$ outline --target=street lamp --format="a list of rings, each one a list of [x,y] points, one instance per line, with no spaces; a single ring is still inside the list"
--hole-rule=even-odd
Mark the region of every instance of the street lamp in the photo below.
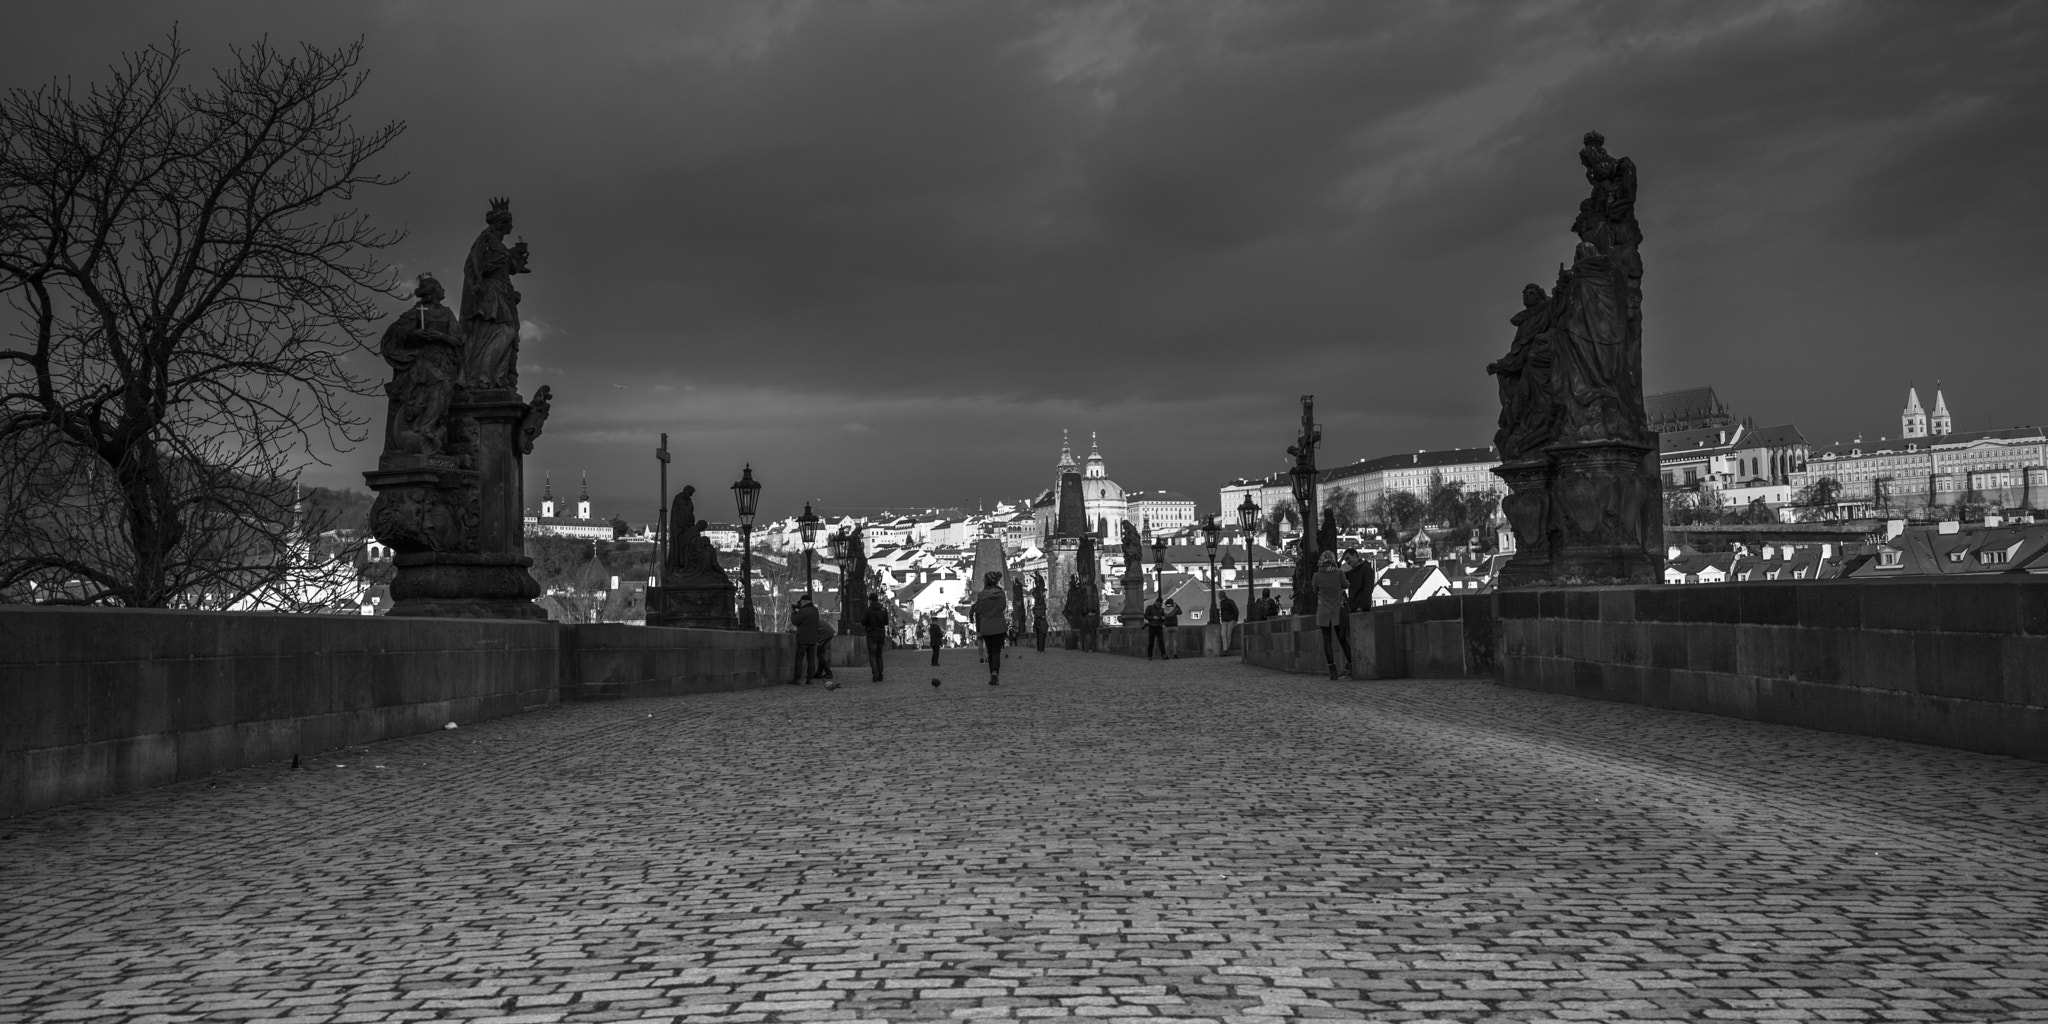
[[[1163,534],[1155,537],[1153,547],[1155,558],[1155,584],[1158,594],[1158,600],[1163,605],[1165,598],[1163,587],[1163,571],[1167,561],[1167,541]]]
[[[800,535],[805,548],[806,584],[806,597],[813,593],[812,586],[812,553],[815,548],[819,518],[813,513],[811,504],[806,502],[802,515],[798,517]]]
[[[1214,514],[1208,514],[1202,527],[1210,568],[1209,622],[1216,623],[1218,614],[1217,591],[1216,559],[1220,538],[1220,527]]]
[[[1250,491],[1246,491],[1244,501],[1236,508],[1246,551],[1247,583],[1247,598],[1244,616],[1249,621],[1251,605],[1255,598],[1254,593],[1256,569],[1256,563],[1253,547],[1252,532],[1258,521],[1261,508],[1253,499]]]
[[[742,478],[732,485],[742,532],[741,587],[743,597],[740,607],[739,628],[752,631],[756,629],[751,588],[751,531],[757,511],[761,484],[752,477],[750,462],[744,466]]]

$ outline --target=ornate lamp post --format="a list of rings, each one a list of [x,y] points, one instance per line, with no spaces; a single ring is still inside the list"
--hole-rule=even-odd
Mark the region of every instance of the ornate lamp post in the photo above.
[[[837,632],[845,632],[847,628],[847,610],[845,604],[848,587],[846,558],[848,547],[848,534],[844,527],[831,531],[827,538],[828,556],[840,567],[840,585],[838,597],[839,620]]]
[[[751,588],[751,531],[758,506],[758,496],[762,485],[752,477],[750,462],[744,466],[742,478],[732,485],[742,533],[741,586],[742,599],[739,610],[739,629],[752,631],[756,629]]]
[[[813,513],[811,504],[806,502],[803,513],[798,518],[800,535],[805,548],[806,588],[806,597],[813,593],[812,584],[812,553],[815,548],[819,518]]]
[[[1247,490],[1244,501],[1236,508],[1247,554],[1245,562],[1247,570],[1247,597],[1244,615],[1249,620],[1251,604],[1255,600],[1256,570],[1256,563],[1253,545],[1252,533],[1258,521],[1261,508],[1251,497],[1251,493]]]
[[[1155,586],[1158,593],[1158,600],[1163,605],[1165,598],[1163,587],[1163,570],[1167,563],[1167,541],[1163,535],[1157,535],[1154,540],[1153,547],[1155,558]]]
[[[1202,529],[1210,565],[1209,579],[1210,585],[1208,622],[1216,623],[1218,614],[1216,560],[1221,529],[1214,514],[1208,514],[1205,519]]]

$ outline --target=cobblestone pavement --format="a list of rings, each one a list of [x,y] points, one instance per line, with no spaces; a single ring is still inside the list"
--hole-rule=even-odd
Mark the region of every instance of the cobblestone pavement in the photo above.
[[[0,1021],[798,1020],[1094,1017],[1138,1020],[2048,1020],[2048,765],[1516,691],[1477,682],[1333,682],[1212,660],[1158,662],[1066,652],[1012,654],[1001,687],[988,687],[968,651],[949,651],[940,690],[919,655],[897,654],[893,680],[567,707],[319,757],[299,772],[275,765],[0,822]]]

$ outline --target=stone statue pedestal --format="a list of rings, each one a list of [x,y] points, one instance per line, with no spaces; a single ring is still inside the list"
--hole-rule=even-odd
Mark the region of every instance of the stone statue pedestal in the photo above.
[[[1600,441],[1549,446],[1544,459],[1527,459],[1505,464],[1493,470],[1510,487],[1501,507],[1516,535],[1517,550],[1501,572],[1500,586],[1641,585],[1661,582],[1663,542],[1661,488],[1653,447],[1623,442]]]
[[[1663,552],[1661,486],[1654,446],[1616,442],[1589,442],[1573,444],[1554,444],[1548,449],[1554,460],[1551,497],[1556,537],[1551,555],[1551,581],[1558,585],[1611,585],[1660,583]]]
[[[1080,628],[1080,624],[1067,621],[1064,612],[1065,602],[1069,587],[1078,570],[1080,540],[1076,537],[1055,537],[1048,540],[1043,549],[1047,558],[1046,573],[1049,605],[1048,618],[1051,628]]]
[[[1122,579],[1124,594],[1124,604],[1117,617],[1120,624],[1126,627],[1143,625],[1145,603],[1144,598],[1145,582],[1141,563],[1134,573],[1128,564]]]
[[[735,586],[721,574],[720,578],[696,577],[673,584],[665,584],[654,589],[648,612],[648,625],[708,629],[738,629]]]
[[[512,391],[459,392],[450,407],[450,455],[384,455],[377,471],[365,473],[366,484],[379,495],[371,511],[374,534],[394,548],[391,614],[402,616],[544,620],[547,613],[533,602],[541,590],[528,571],[532,563],[523,550],[523,468],[517,433],[529,407]]]
[[[1505,463],[1492,471],[1507,485],[1509,493],[1501,499],[1501,509],[1515,536],[1516,551],[1501,570],[1498,585],[1504,588],[1548,583],[1552,572],[1552,545],[1549,503],[1551,465],[1547,457]]]

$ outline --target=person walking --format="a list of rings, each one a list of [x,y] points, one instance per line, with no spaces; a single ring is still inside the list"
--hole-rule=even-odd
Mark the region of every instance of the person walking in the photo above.
[[[798,598],[797,602],[791,613],[791,628],[795,642],[795,675],[788,681],[792,685],[808,685],[814,671],[819,634],[819,614],[810,596],[806,594]]]
[[[1171,658],[1178,658],[1178,631],[1181,608],[1173,598],[1167,598],[1163,610],[1166,617],[1167,640],[1166,644],[1167,656]]]
[[[940,650],[944,646],[945,632],[936,612],[927,616],[927,627],[931,652],[931,667],[938,667],[940,663]]]
[[[1032,629],[1036,644],[1036,648],[1039,653],[1044,653],[1049,630],[1049,623],[1042,607],[1035,607],[1032,616]]]
[[[835,626],[831,619],[818,610],[818,636],[816,654],[817,666],[813,678],[821,678],[836,687],[829,662],[831,643],[836,631]]]
[[[1148,661],[1153,660],[1153,652],[1156,647],[1164,657],[1165,651],[1164,631],[1166,622],[1166,615],[1161,604],[1156,600],[1144,609],[1144,624],[1147,636],[1146,656]]]
[[[1227,593],[1219,597],[1218,608],[1218,618],[1221,628],[1221,653],[1229,652],[1233,633],[1239,619],[1239,608]]]
[[[1317,600],[1316,623],[1321,633],[1323,648],[1331,679],[1339,678],[1332,648],[1333,633],[1345,654],[1345,673],[1351,671],[1353,656],[1347,627],[1346,592],[1346,579],[1334,551],[1325,550],[1319,558],[1318,567],[1311,580]]]
[[[980,640],[986,652],[986,660],[990,671],[989,686],[999,685],[1001,654],[1007,634],[1007,600],[1000,585],[1002,572],[989,570],[984,577],[984,587],[973,602],[972,615]]]
[[[872,681],[877,682],[883,681],[884,654],[889,644],[890,613],[878,594],[871,592],[868,596],[867,605],[861,623],[865,631]]]

